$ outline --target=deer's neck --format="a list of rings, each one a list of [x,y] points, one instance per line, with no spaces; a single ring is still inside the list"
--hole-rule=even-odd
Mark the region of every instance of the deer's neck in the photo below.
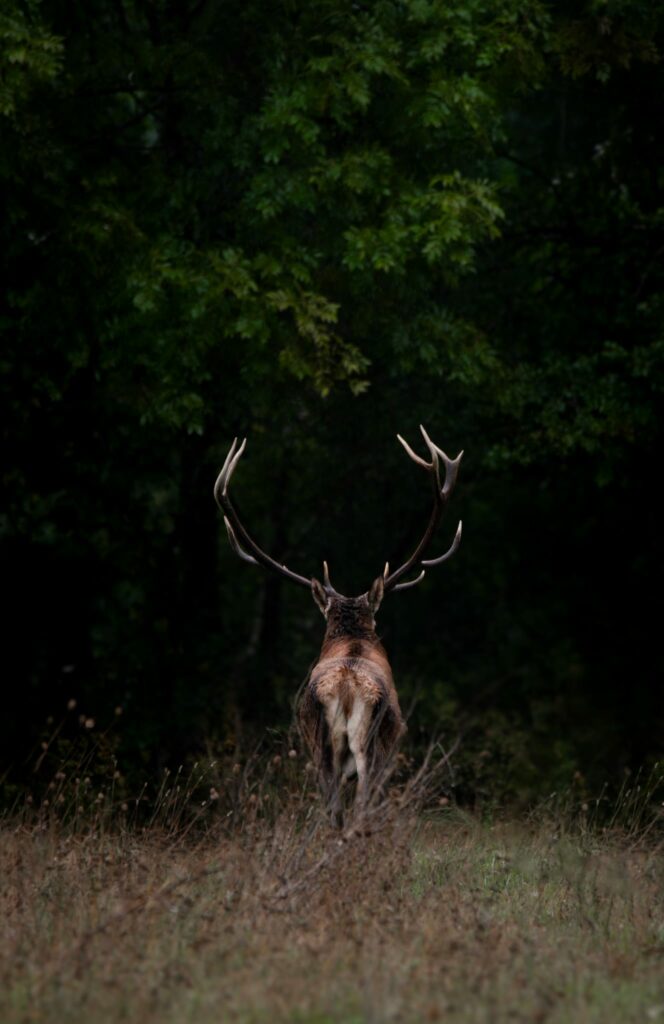
[[[327,623],[324,641],[335,640],[346,637],[350,639],[365,639],[368,641],[377,641],[377,637],[374,629],[351,616],[344,616],[343,614]]]

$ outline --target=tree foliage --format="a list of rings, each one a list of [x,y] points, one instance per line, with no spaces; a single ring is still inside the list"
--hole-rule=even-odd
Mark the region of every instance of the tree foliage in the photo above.
[[[648,488],[659,443],[663,372],[661,138],[658,133],[662,6],[626,0],[549,8],[533,0],[420,0],[167,3],[95,0],[79,11],[53,0],[14,2],[0,13],[0,172],[7,201],[2,233],[1,392],[4,448],[2,533],[11,603],[10,657],[17,693],[6,742],[33,707],[49,711],[73,693],[98,707],[128,706],[127,749],[150,757],[177,758],[209,736],[237,736],[237,721],[282,720],[316,644],[315,608],[234,562],[224,546],[209,491],[226,446],[238,432],[252,437],[237,489],[257,535],[300,571],[312,572],[324,556],[338,567],[341,589],[364,589],[386,557],[396,558],[418,530],[426,499],[388,442],[396,430],[411,435],[421,420],[445,447],[467,449],[459,501],[470,528],[456,566],[385,610],[385,628],[406,692],[423,691],[421,724],[474,709],[478,742],[511,765],[528,792],[597,758],[598,768],[654,755],[662,738],[653,612],[646,595],[660,541]]]

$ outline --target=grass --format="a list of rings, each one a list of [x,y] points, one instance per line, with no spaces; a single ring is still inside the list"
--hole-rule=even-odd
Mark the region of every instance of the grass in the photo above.
[[[321,812],[310,776],[286,756],[256,770],[211,766],[204,803],[200,798],[200,778],[162,786],[140,817],[131,803],[87,793],[84,780],[61,778],[45,804],[12,812],[0,827],[0,1020],[5,1024],[140,1020],[146,1024],[288,1021],[316,1024],[438,1021],[455,1022],[664,1022],[664,849],[655,829],[646,829],[645,801],[639,796],[637,821],[632,787],[622,798],[630,818],[615,812],[604,832],[587,807],[576,818],[568,808],[550,806],[530,818],[485,823],[449,805],[424,811],[407,786],[380,810],[368,831],[332,832]]]

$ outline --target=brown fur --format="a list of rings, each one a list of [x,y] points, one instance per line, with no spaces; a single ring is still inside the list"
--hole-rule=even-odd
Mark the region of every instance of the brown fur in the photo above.
[[[340,791],[348,776],[348,765],[354,762],[358,773],[357,799],[364,803],[373,782],[379,783],[406,727],[401,712],[387,655],[374,630],[373,617],[362,604],[349,610],[348,603],[337,616],[331,613],[319,660],[312,671],[298,708],[299,725],[319,775],[321,786],[336,819],[340,818]],[[341,631],[340,626],[349,629],[345,636]],[[350,612],[357,612],[355,622]]]

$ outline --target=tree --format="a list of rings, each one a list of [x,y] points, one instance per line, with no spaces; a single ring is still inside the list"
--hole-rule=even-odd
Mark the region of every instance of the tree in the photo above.
[[[531,0],[281,3],[152,3],[97,0],[82,13],[53,2],[8,5],[2,19],[2,176],[9,212],[3,228],[3,440],[7,453],[3,532],[12,602],[12,656],[21,696],[8,730],[36,703],[45,709],[75,693],[108,708],[128,702],[127,744],[177,759],[205,733],[230,731],[237,705],[254,718],[257,704],[286,713],[294,679],[310,658],[315,610],[271,581],[240,573],[224,548],[209,487],[230,437],[251,432],[252,446],[237,487],[265,544],[308,573],[323,553],[349,573],[341,588],[360,589],[376,574],[376,561],[407,546],[426,496],[404,483],[398,451],[383,457],[389,434],[424,421],[445,445],[469,448],[464,478],[476,536],[444,594],[385,614],[407,686],[425,685],[427,714],[465,703],[498,677],[519,678],[504,706],[513,715],[554,700],[580,666],[588,692],[578,717],[586,723],[600,671],[564,611],[569,582],[550,561],[551,592],[533,594],[520,557],[537,545],[531,529],[516,544],[510,520],[536,507],[544,530],[559,520],[558,479],[581,510],[572,543],[582,548],[602,499],[600,486],[617,479],[616,522],[623,523],[640,471],[633,467],[636,442],[656,450],[661,379],[659,195],[649,157],[661,14],[639,3],[553,14]],[[572,696],[546,713],[552,729],[576,702]],[[441,614],[449,623],[449,649],[433,642]],[[566,746],[565,771],[581,749],[574,739]],[[480,629],[489,645],[468,654]],[[634,751],[653,749],[647,736]]]

